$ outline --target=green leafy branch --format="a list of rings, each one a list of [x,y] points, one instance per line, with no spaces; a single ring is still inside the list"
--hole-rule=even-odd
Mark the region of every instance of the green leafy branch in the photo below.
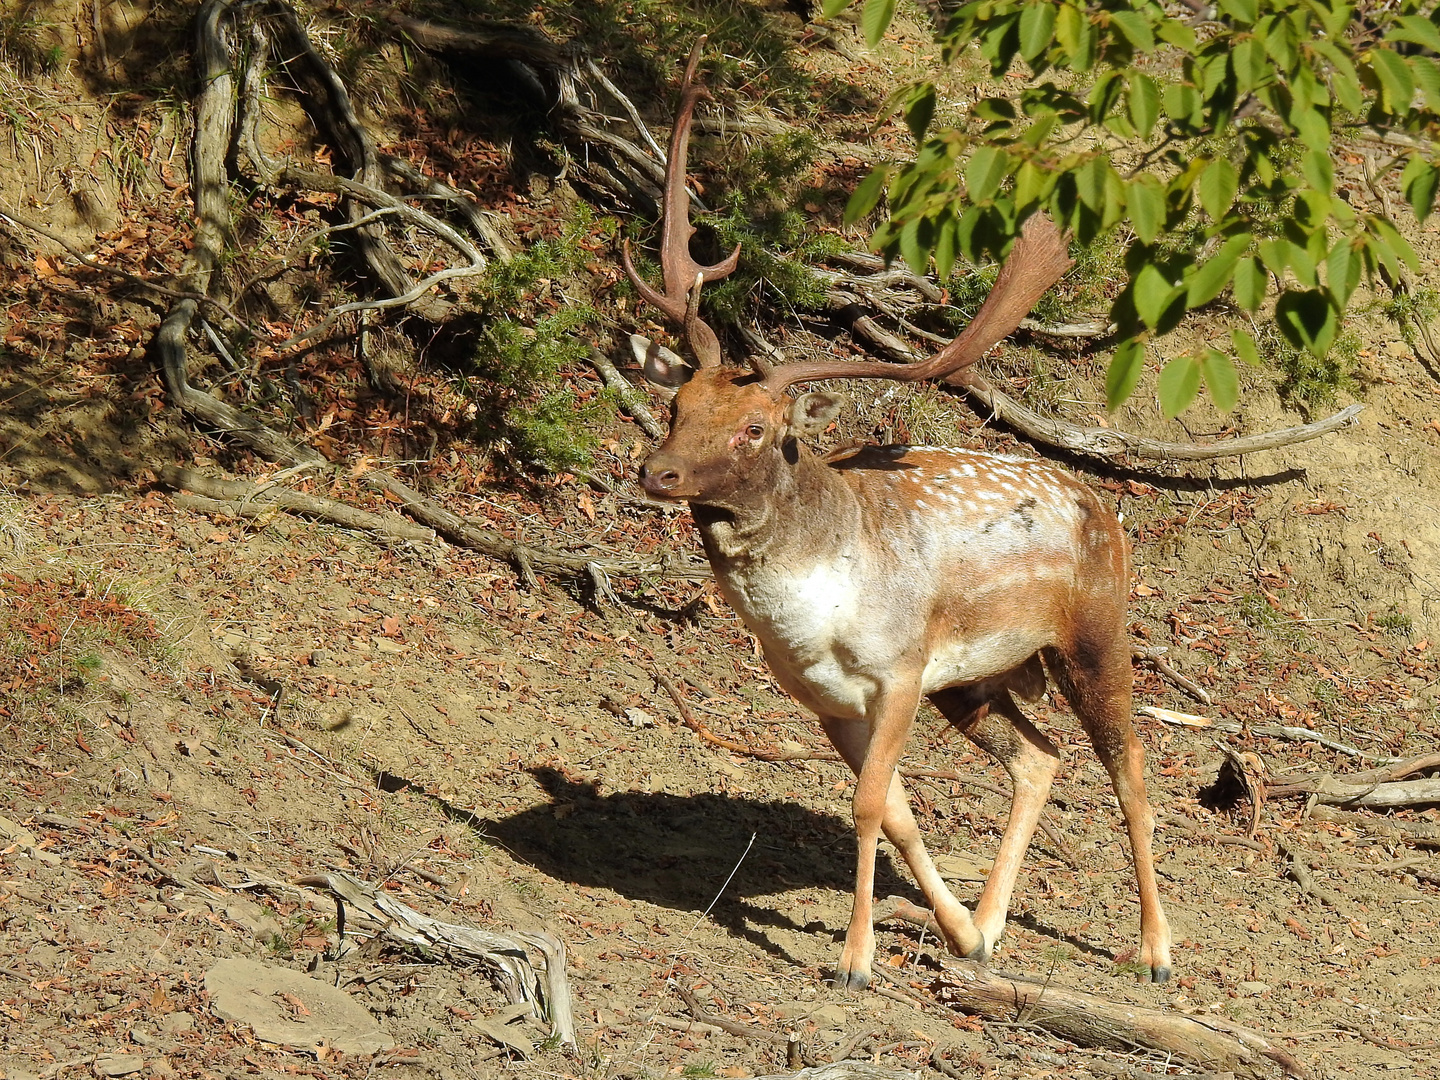
[[[1417,256],[1386,211],[1357,210],[1336,180],[1334,161],[1338,139],[1359,136],[1378,140],[1391,152],[1370,185],[1397,184],[1414,217],[1422,223],[1435,208],[1440,176],[1440,7],[1414,0],[1361,9],[1338,0],[1219,0],[1206,19],[1151,0],[978,0],[960,5],[939,36],[947,63],[976,48],[1000,87],[1021,63],[1029,72],[1017,90],[979,100],[961,125],[932,130],[938,92],[930,80],[899,88],[892,97],[918,142],[913,162],[876,168],[853,194],[846,216],[859,221],[886,199],[889,213],[873,236],[876,249],[923,272],[932,258],[943,278],[960,259],[1003,258],[1028,215],[1047,210],[1086,246],[1124,221],[1135,234],[1124,261],[1129,280],[1110,312],[1122,338],[1107,375],[1107,402],[1113,410],[1135,390],[1150,343],[1226,292],[1237,307],[1254,314],[1274,295],[1274,320],[1290,344],[1323,359],[1362,277],[1397,282],[1419,271]],[[1208,348],[1171,359],[1161,374],[1158,391],[1164,412],[1173,417],[1193,401],[1203,383],[1222,411],[1234,406],[1239,388],[1231,354]],[[860,23],[872,45],[880,40],[894,13],[894,0],[865,0]],[[1232,336],[1233,356],[1259,364],[1254,337],[1239,329]],[[826,0],[823,13],[833,18],[854,0]]]

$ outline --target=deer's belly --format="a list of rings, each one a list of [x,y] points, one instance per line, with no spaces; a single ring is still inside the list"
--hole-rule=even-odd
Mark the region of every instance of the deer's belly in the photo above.
[[[1053,643],[1052,634],[1029,628],[1008,628],[1003,630],[969,634],[964,639],[938,646],[928,659],[921,678],[921,693],[928,694],[947,687],[969,685],[1002,675],[1020,666],[1042,648]]]
[[[866,594],[842,572],[826,565],[803,572],[769,572],[763,581],[721,578],[725,594],[748,627],[759,638],[776,681],[804,706],[819,714],[843,718],[870,718],[886,690],[924,695],[947,687],[971,684],[1010,672],[1051,642],[1050,635],[1028,625],[971,633],[933,644],[927,656],[908,644],[923,630],[915,624],[926,617],[922,610],[897,617],[894,604]],[[916,689],[903,685],[912,679],[920,683]]]

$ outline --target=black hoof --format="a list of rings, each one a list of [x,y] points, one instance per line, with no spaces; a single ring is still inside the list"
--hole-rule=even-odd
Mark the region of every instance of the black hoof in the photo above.
[[[966,959],[983,963],[989,961],[991,954],[991,949],[983,942],[978,946],[966,955]]]
[[[858,972],[848,972],[837,970],[831,981],[832,988],[843,990],[863,990],[867,988],[871,980],[869,974]]]
[[[1170,979],[1171,973],[1171,968],[1167,966],[1151,969],[1151,982],[1157,984],[1166,982]]]

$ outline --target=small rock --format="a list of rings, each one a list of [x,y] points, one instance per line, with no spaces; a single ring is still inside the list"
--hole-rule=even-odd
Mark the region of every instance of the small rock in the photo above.
[[[212,1011],[222,1019],[249,1025],[260,1040],[299,1050],[317,1051],[328,1046],[345,1053],[372,1054],[394,1048],[394,1040],[384,1033],[367,1009],[343,991],[297,971],[233,957],[218,962],[206,972],[204,986],[210,997]]]
[[[819,1030],[835,1030],[842,1029],[850,1022],[850,1014],[845,1008],[837,1004],[832,1003],[821,1006],[810,1014],[809,1019],[814,1022]]]
[[[1238,991],[1249,996],[1260,996],[1266,993],[1270,990],[1270,985],[1264,982],[1256,981],[1243,981],[1238,984]]]
[[[1392,358],[1406,358],[1410,356],[1412,351],[1409,345],[1404,340],[1393,340],[1386,343],[1384,347],[1386,354]]]
[[[97,1075],[105,1077],[117,1077],[126,1076],[140,1071],[144,1064],[142,1056],[116,1053],[100,1053],[94,1063],[94,1070]]]
[[[167,1032],[173,1034],[185,1033],[193,1030],[195,1026],[195,1018],[191,1013],[182,1011],[173,1013],[165,1017],[161,1024],[162,1029]]]

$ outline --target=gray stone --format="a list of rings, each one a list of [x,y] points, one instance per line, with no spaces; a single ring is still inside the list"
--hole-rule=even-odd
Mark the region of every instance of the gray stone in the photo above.
[[[345,992],[293,970],[234,958],[220,961],[205,974],[205,988],[210,998],[212,1011],[220,1018],[250,1026],[259,1040],[293,1049],[318,1052],[327,1046],[344,1053],[371,1054],[394,1048],[394,1040],[384,1033],[368,1010]]]

